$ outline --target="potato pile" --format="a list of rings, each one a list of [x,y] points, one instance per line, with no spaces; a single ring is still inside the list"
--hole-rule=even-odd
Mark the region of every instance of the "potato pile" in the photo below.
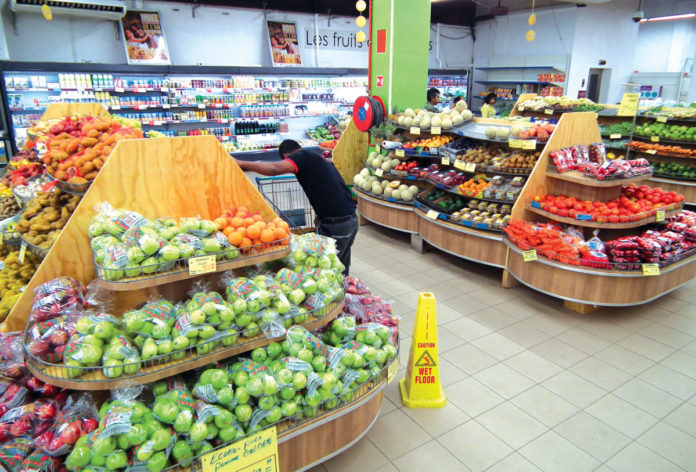
[[[12,194],[8,196],[2,197],[0,199],[0,220],[8,218],[17,214],[20,210],[16,200]]]
[[[540,155],[540,152],[535,152],[527,153],[521,152],[517,152],[509,156],[504,161],[501,166],[503,168],[526,169],[532,169],[536,163]]]
[[[461,160],[467,163],[472,163],[484,165],[488,164],[492,159],[498,155],[497,148],[489,146],[483,146],[476,149],[471,149],[467,151],[462,155],[457,155],[457,159]]]
[[[38,257],[26,251],[23,264],[18,261],[19,252],[16,247],[12,247],[2,244],[0,247],[0,260],[4,261],[4,266],[0,271],[0,322],[4,321],[21,294],[22,287],[26,285],[33,276],[41,261]]]
[[[124,139],[143,138],[142,130],[125,126],[110,118],[86,117],[82,118],[66,118],[49,129],[47,144],[48,150],[42,159],[49,174],[59,180],[74,184],[84,184],[92,181],[96,176],[118,141]]]
[[[17,232],[21,234],[23,239],[32,244],[44,249],[50,248],[53,243],[79,203],[81,197],[62,192],[56,188],[49,192],[41,192],[27,204],[26,208],[15,228]]]

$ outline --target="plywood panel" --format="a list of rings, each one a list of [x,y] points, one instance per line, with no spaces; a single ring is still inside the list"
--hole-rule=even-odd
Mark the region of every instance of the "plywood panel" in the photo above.
[[[333,152],[333,163],[343,178],[346,184],[352,184],[353,176],[358,173],[363,168],[363,164],[367,156],[369,134],[358,130],[353,120],[350,120],[349,125],[341,137]]]
[[[523,93],[525,94],[520,94],[517,100],[513,106],[513,108],[510,113],[511,118],[512,117],[519,116],[523,116],[523,113],[519,112],[517,108],[518,108],[519,104],[529,99],[532,99],[538,95],[534,93]]]
[[[411,233],[418,233],[420,219],[415,215],[413,206],[386,202],[367,196],[362,193],[356,192],[358,203],[358,210],[361,216],[370,221],[390,228]]]
[[[107,117],[109,114],[99,103],[57,103],[55,104],[50,104],[43,115],[41,120],[57,119],[78,114],[89,116]]]
[[[277,216],[214,136],[190,137],[126,140],[120,141],[103,167],[8,317],[7,326],[10,330],[23,330],[28,318],[34,288],[41,284],[58,276],[69,275],[86,284],[96,277],[87,232],[88,223],[95,213],[94,208],[98,203],[106,201],[116,208],[125,208],[137,211],[147,218],[195,216],[212,219],[231,206],[246,205],[249,210],[260,212],[266,220]],[[117,294],[117,306],[131,306],[147,299],[152,291],[140,290]]]

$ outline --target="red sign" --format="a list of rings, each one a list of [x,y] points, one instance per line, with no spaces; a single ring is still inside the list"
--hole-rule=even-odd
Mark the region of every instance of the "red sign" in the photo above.
[[[378,30],[377,33],[377,53],[385,53],[386,51],[386,30]]]
[[[377,76],[376,79],[376,86],[379,87],[383,87],[383,76]]]

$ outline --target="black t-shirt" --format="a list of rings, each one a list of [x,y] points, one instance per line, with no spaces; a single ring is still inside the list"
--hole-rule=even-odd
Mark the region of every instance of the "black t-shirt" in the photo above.
[[[294,165],[297,179],[307,196],[309,201],[319,218],[338,217],[348,216],[355,212],[356,205],[351,196],[350,192],[336,168],[318,153],[310,150],[302,149],[292,154],[286,159]]]

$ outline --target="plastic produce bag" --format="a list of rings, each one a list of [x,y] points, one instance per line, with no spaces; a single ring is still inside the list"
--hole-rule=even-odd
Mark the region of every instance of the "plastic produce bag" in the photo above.
[[[33,450],[32,441],[26,438],[16,438],[0,446],[0,466],[9,472],[15,472],[19,471],[25,458],[30,455],[31,451]]]
[[[98,414],[92,398],[86,394],[82,394],[78,400],[66,406],[60,411],[52,428],[36,438],[36,444],[42,451],[51,456],[61,456],[69,453],[79,438],[97,429],[98,425]]]
[[[24,459],[18,471],[21,472],[58,472],[63,462],[59,458],[51,456],[40,450],[36,450]]]
[[[18,332],[12,332],[10,333],[0,333],[0,376],[13,379],[18,379],[22,377],[26,371],[24,360],[22,345],[22,333]]]
[[[68,277],[59,277],[41,285],[34,290],[34,299],[30,317],[31,321],[45,321],[67,313],[70,311],[78,311],[84,308],[86,303],[85,299],[86,289],[77,281]]]
[[[27,343],[27,348],[30,354],[45,361],[56,364],[62,362],[65,350],[70,339],[77,331],[75,323],[82,315],[82,311],[60,316],[46,321],[34,323],[28,328]]]

